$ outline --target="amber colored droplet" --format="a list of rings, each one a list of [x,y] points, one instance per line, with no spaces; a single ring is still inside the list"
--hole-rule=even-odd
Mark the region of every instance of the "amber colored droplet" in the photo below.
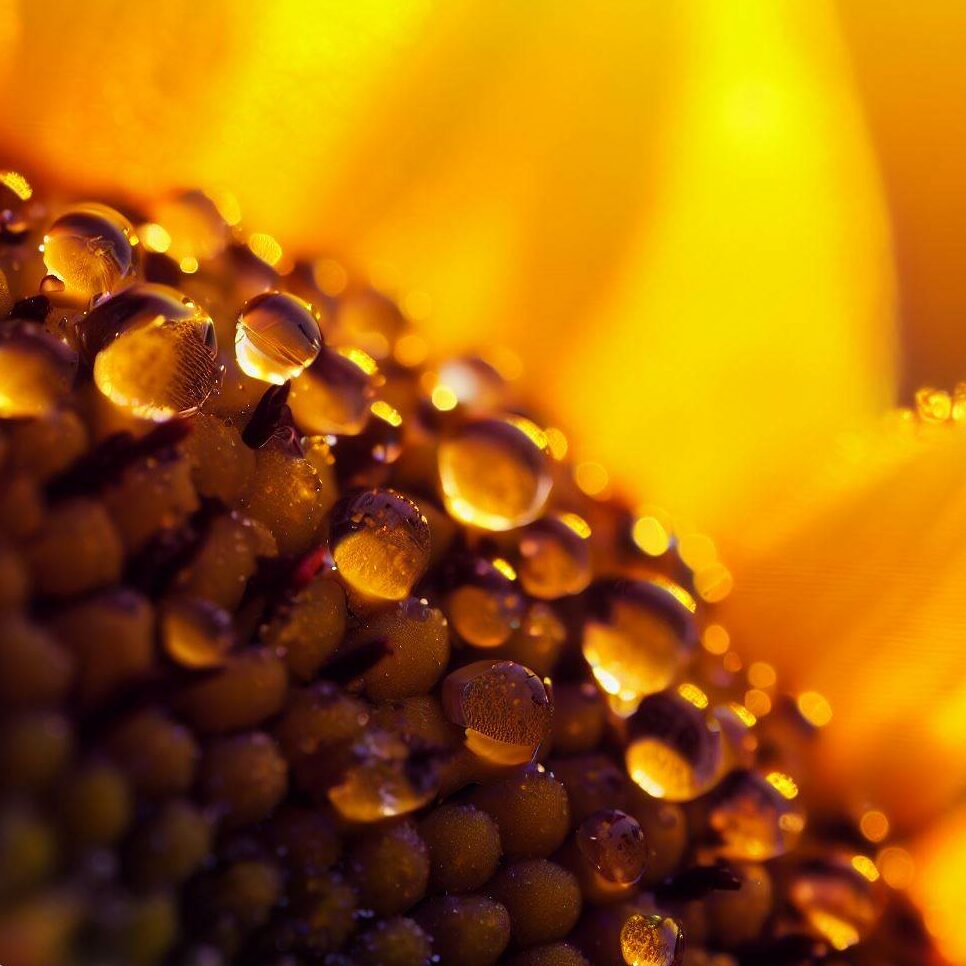
[[[522,585],[531,596],[543,599],[553,599],[579,593],[587,587],[592,577],[589,540],[591,527],[575,513],[543,518],[533,523],[522,533],[519,546],[520,556],[519,574]]]
[[[607,809],[593,813],[582,822],[576,833],[576,841],[581,854],[600,875],[613,883],[625,885],[635,882],[642,875],[647,859],[648,849],[641,826],[635,818],[619,810]]]
[[[477,558],[467,561],[456,578],[456,584],[447,596],[447,613],[455,629],[464,640],[478,647],[496,647],[504,643],[515,629],[519,627],[524,614],[525,603],[513,573],[503,561],[493,562],[484,558]]]
[[[477,356],[464,356],[444,361],[440,366],[437,376],[437,386],[445,388],[451,394],[454,401],[472,411],[491,412],[499,408],[506,394],[506,382],[502,375],[487,361]]]
[[[348,495],[333,508],[330,536],[331,553],[340,575],[352,590],[365,597],[383,600],[403,600],[428,567],[430,551],[430,534],[428,522],[415,503],[405,495],[389,489],[371,489]]]
[[[373,359],[361,350],[349,348],[332,349],[323,346],[314,361],[293,382],[289,403],[298,426],[307,434],[322,435],[353,435],[362,432],[370,415],[370,406],[374,398],[378,373]]]
[[[236,325],[235,352],[238,363],[243,372],[252,378],[278,385],[296,377],[316,359],[322,344],[319,313],[307,302],[291,294],[280,292],[265,292],[248,301],[241,312]]]
[[[146,283],[133,285],[95,307],[78,327],[82,350],[93,365],[94,380],[99,390],[112,402],[136,416],[157,421],[195,413],[211,392],[216,382],[216,341],[214,325],[208,314],[190,298],[167,286]]]
[[[505,531],[530,523],[539,515],[549,496],[551,485],[545,435],[540,429],[523,417],[507,417],[503,419],[483,419],[468,423],[440,444],[438,455],[439,472],[443,495],[448,512],[460,522],[490,531]]]
[[[784,854],[797,844],[805,825],[805,816],[798,806],[794,786],[775,780],[777,785],[756,772],[740,770],[730,774],[710,796],[709,825],[720,841],[715,851],[724,858],[751,861],[765,861]]]
[[[45,330],[43,326],[28,322],[21,322],[4,328],[0,336],[0,418],[32,418],[46,415],[51,412],[70,390],[77,368],[76,356],[71,349]]]
[[[591,611],[584,628],[583,653],[600,685],[621,713],[632,712],[643,696],[661,691],[669,686],[692,654],[697,640],[694,618],[695,602],[683,588],[663,578],[656,578],[645,580],[604,580],[595,584],[590,595]]]
[[[707,791],[720,778],[723,753],[720,725],[707,711],[673,692],[649,696],[641,704],[629,723],[631,739],[625,753],[627,769],[631,777],[642,789],[655,798],[678,802],[690,801]]]
[[[859,870],[868,868],[871,874],[878,876],[874,863],[866,857],[858,857],[850,863],[843,860],[819,861],[808,863],[793,876],[788,893],[791,902],[815,932],[837,950],[842,951],[860,943],[874,928],[878,914],[878,910],[872,881]]]
[[[328,790],[329,800],[342,817],[350,821],[368,823],[409,813],[422,807],[435,797],[439,788],[437,771],[431,760],[412,760],[408,746],[392,733],[369,729],[353,749],[354,760],[338,784]]]
[[[500,655],[525,665],[541,676],[551,675],[567,639],[567,626],[548,604],[535,603],[529,609],[519,627],[514,630]]]
[[[134,245],[138,243],[133,227],[125,217],[110,207],[95,202],[76,206],[59,216],[48,229],[43,241],[43,260],[49,275],[63,284],[62,292],[65,298],[80,303],[86,303],[96,296],[113,291],[122,280],[131,274],[134,266]]]
[[[341,339],[361,347],[372,356],[382,359],[388,356],[396,340],[406,328],[406,320],[394,302],[377,291],[364,290],[347,294],[339,303],[335,321]]]
[[[456,724],[465,728],[467,747],[480,757],[495,763],[510,765],[523,764],[533,759],[550,732],[552,712],[551,699],[542,681],[530,669],[511,661],[479,661],[465,666],[449,675],[443,683],[443,705],[448,717]]]
[[[208,668],[222,665],[235,640],[231,617],[225,610],[208,600],[192,598],[177,598],[166,603],[162,611],[161,620],[163,646],[169,657],[177,663],[187,668]]]
[[[676,920],[658,915],[646,915],[634,914],[626,920],[621,930],[620,938],[622,955],[628,966],[677,966],[683,957],[684,939],[681,928]]]
[[[193,258],[198,262],[217,257],[225,248],[229,237],[226,221],[213,199],[201,191],[191,190],[163,200],[152,208],[153,216],[158,225],[162,227],[168,237],[168,253],[177,263],[186,258]]]

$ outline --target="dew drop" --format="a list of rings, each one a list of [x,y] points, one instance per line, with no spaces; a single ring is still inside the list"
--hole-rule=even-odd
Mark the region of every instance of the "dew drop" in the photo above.
[[[599,683],[621,711],[632,712],[642,697],[661,691],[669,686],[690,657],[697,639],[694,617],[695,603],[688,593],[668,579],[655,577],[644,580],[603,580],[592,587],[590,614],[584,629],[583,653]]]
[[[622,811],[614,809],[604,809],[590,815],[580,825],[576,834],[577,845],[582,855],[601,876],[615,884],[626,885],[636,882],[643,872],[647,861],[648,849],[641,826],[636,819]]]
[[[247,302],[238,318],[235,337],[235,352],[238,363],[243,372],[252,378],[278,385],[296,377],[316,359],[322,344],[318,313],[310,304],[295,296],[280,292],[265,292]]]
[[[430,554],[430,530],[426,518],[410,498],[396,491],[387,489],[369,489],[350,494],[338,502],[331,513],[330,549],[339,574],[351,590],[366,598],[390,601],[406,598],[428,566]]]
[[[805,816],[796,803],[797,792],[789,779],[777,774],[765,777],[754,771],[738,770],[728,776],[710,797],[709,825],[719,839],[716,853],[725,858],[750,861],[765,861],[784,854],[797,844],[805,825]]]
[[[133,285],[97,306],[78,326],[82,350],[93,363],[94,380],[99,390],[114,403],[138,417],[159,421],[195,413],[211,392],[217,378],[215,332],[211,318],[198,304],[176,290],[163,285],[145,283]]]
[[[579,593],[587,587],[591,578],[591,567],[589,542],[590,527],[580,516],[569,514],[545,517],[532,523],[521,535],[519,546],[520,558],[519,570],[521,582],[529,595],[550,600]]]
[[[0,418],[27,418],[43,416],[51,412],[66,395],[72,386],[77,367],[76,357],[72,350],[49,333],[43,326],[28,322],[22,322],[4,328],[0,334]]]
[[[289,402],[298,425],[306,434],[323,435],[353,435],[361,432],[369,419],[378,374],[374,360],[362,350],[346,348],[331,349],[323,346],[312,364],[307,367],[294,382]]]
[[[72,207],[53,222],[43,238],[43,260],[49,275],[63,284],[60,292],[66,299],[83,305],[100,294],[113,291],[122,280],[132,274],[134,266],[134,245],[138,243],[133,227],[125,217],[110,207],[95,203],[87,203]],[[50,286],[43,289],[48,294],[54,294]]]
[[[646,915],[634,914],[626,920],[621,930],[620,938],[622,955],[628,966],[677,966],[683,956],[684,938],[681,928],[676,920],[658,915]]]
[[[371,729],[363,735],[353,750],[353,761],[338,784],[329,789],[328,796],[332,804],[344,819],[357,822],[372,822],[412,812],[428,803],[437,793],[439,785],[436,769],[431,760],[412,760],[408,746],[398,737],[388,732]]]
[[[450,674],[444,681],[442,696],[444,709],[451,721],[465,729],[467,747],[479,757],[498,764],[517,765],[532,761],[550,732],[552,713],[551,699],[543,682],[530,669],[511,661],[479,661],[465,666]]]
[[[467,423],[440,444],[438,453],[439,475],[447,511],[460,522],[491,531],[505,531],[530,523],[539,515],[550,493],[551,483],[545,437],[541,430],[528,420],[516,416],[500,419],[482,419]]]
[[[513,631],[520,626],[525,606],[523,597],[518,588],[514,574],[502,560],[492,561],[482,558],[473,558],[456,568],[454,584],[447,597],[446,606],[447,614],[454,628],[465,641],[477,647],[497,647],[507,641]]]
[[[627,769],[633,781],[652,797],[674,802],[690,801],[707,791],[720,778],[723,751],[720,728],[706,710],[672,692],[646,697],[629,723],[630,740],[625,753]]]
[[[837,950],[842,951],[861,942],[874,927],[877,917],[877,907],[869,874],[878,877],[874,862],[861,855],[849,863],[845,861],[817,861],[809,863],[792,877],[788,894],[792,904],[820,937]],[[868,869],[867,875],[860,871]]]

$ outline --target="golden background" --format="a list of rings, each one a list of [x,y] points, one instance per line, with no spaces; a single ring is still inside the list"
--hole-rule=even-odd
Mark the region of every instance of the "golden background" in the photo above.
[[[823,753],[829,788],[884,809],[917,863],[912,887],[951,960],[966,963],[966,935],[960,923],[966,861],[966,452],[964,424],[921,425],[897,413],[924,384],[949,389],[966,375],[966,111],[966,5],[959,0],[447,0],[158,0],[0,0],[0,161],[76,189],[151,197],[180,186],[228,187],[238,196],[247,225],[272,233],[288,252],[305,247],[335,253],[396,293],[439,351],[502,342],[524,358],[526,383],[568,430],[577,459],[607,466],[612,486],[671,513],[678,533],[711,533],[736,582],[724,616],[740,654],[774,663],[787,687],[822,691],[835,711]]]

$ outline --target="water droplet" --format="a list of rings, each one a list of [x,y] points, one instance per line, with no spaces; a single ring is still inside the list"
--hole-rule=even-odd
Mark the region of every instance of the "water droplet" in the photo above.
[[[611,882],[622,885],[635,883],[643,872],[647,860],[648,848],[640,825],[637,820],[624,812],[614,809],[604,809],[596,812],[586,818],[579,827],[576,834],[577,845],[582,855],[599,874]]]
[[[674,802],[690,801],[707,791],[720,778],[723,755],[720,727],[706,711],[671,691],[645,698],[628,724],[631,738],[625,753],[627,769],[632,779],[651,796]]]
[[[658,915],[648,915],[634,914],[626,920],[621,930],[620,938],[622,955],[628,966],[677,966],[683,956],[684,940],[681,928],[676,920]]]
[[[154,220],[165,232],[168,237],[167,254],[177,262],[187,257],[202,261],[211,259],[222,253],[227,245],[229,234],[226,222],[214,201],[202,191],[192,190],[161,201],[152,210]]]
[[[341,577],[351,589],[364,597],[385,600],[400,600],[407,597],[428,566],[430,551],[430,534],[428,522],[415,503],[405,495],[389,489],[370,489],[347,495],[333,508],[331,520],[330,545],[332,556]]]
[[[403,452],[403,429],[402,418],[397,410],[380,400],[372,404],[369,418],[361,432],[356,435],[329,437],[331,441],[330,450],[334,458],[337,477],[343,488],[379,485],[387,478],[391,465],[397,461]]]
[[[235,340],[235,353],[240,368],[250,377],[278,385],[296,377],[316,359],[322,344],[318,312],[308,303],[288,293],[266,291],[247,302],[237,321]]]
[[[506,382],[493,365],[478,356],[463,356],[445,361],[440,365],[437,376],[437,388],[444,388],[451,394],[454,402],[466,407],[470,411],[491,412],[499,408],[505,400],[506,390]]]
[[[471,558],[454,567],[453,588],[448,594],[446,604],[447,615],[459,635],[469,643],[479,647],[496,647],[504,643],[520,624],[523,617],[525,604],[512,573],[484,558]]]
[[[843,861],[817,861],[809,863],[792,877],[788,893],[792,904],[818,935],[839,951],[850,948],[864,939],[874,927],[878,913],[872,882],[855,867],[865,868],[866,862],[877,877],[874,863],[863,856],[850,863]]]
[[[64,283],[62,294],[70,300],[83,305],[99,294],[113,291],[122,280],[132,274],[134,266],[134,245],[138,243],[133,227],[125,217],[110,207],[95,202],[74,206],[56,219],[45,234],[43,245],[43,260],[49,274]],[[45,292],[52,294],[48,287]]]
[[[544,434],[533,423],[521,417],[507,417],[503,419],[485,419],[467,423],[440,444],[438,454],[440,481],[447,510],[458,521],[487,530],[504,531],[530,523],[539,515],[550,493],[551,481]]]
[[[139,417],[158,421],[194,413],[211,393],[217,377],[215,330],[209,315],[190,298],[167,286],[145,283],[131,286],[94,308],[78,327],[82,349],[88,359],[93,361],[94,381],[102,393],[115,404]]]
[[[613,698],[618,710],[631,713],[643,696],[661,691],[670,685],[686,663],[696,645],[697,635],[694,619],[695,603],[687,592],[667,579],[655,577],[645,580],[607,580],[598,582],[592,590],[589,617],[584,628],[583,653],[602,688]]]
[[[406,320],[393,301],[376,291],[364,290],[346,295],[339,303],[335,321],[340,341],[360,346],[377,359],[387,358],[396,340],[406,328]]]
[[[437,771],[431,759],[413,759],[407,746],[398,736],[371,728],[353,748],[353,761],[338,784],[329,789],[328,797],[342,817],[351,821],[371,822],[409,813],[425,805],[436,795],[439,785]]]
[[[0,418],[26,418],[42,416],[52,411],[71,389],[77,367],[76,356],[71,349],[53,336],[41,325],[23,321],[4,328],[0,334]]]
[[[579,593],[589,585],[592,576],[589,544],[590,528],[584,520],[575,514],[545,517],[529,525],[521,535],[519,546],[520,556],[519,572],[521,581],[528,594],[541,599],[554,599]]]
[[[479,661],[465,666],[449,675],[444,682],[442,696],[446,715],[456,724],[465,728],[467,747],[478,756],[494,763],[510,765],[522,764],[533,760],[550,731],[552,711],[551,699],[542,681],[530,669],[511,661]]]
[[[222,665],[234,644],[235,638],[231,616],[220,607],[208,600],[192,598],[177,598],[166,602],[161,613],[161,628],[162,640],[165,651],[171,659],[183,667],[195,669],[215,667]]]
[[[323,347],[313,363],[294,381],[289,402],[297,423],[306,434],[354,435],[361,432],[370,416],[370,406],[374,398],[377,369],[371,357],[358,349],[333,349]]]
[[[714,791],[709,802],[709,825],[718,837],[717,854],[725,858],[752,861],[764,861],[784,854],[796,845],[805,826],[805,816],[794,801],[797,793],[792,784],[768,780],[756,772],[742,770],[731,773]]]

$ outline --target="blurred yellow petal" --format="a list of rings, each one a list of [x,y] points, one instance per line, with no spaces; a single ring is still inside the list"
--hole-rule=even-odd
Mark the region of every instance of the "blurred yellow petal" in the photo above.
[[[966,374],[966,343],[961,322],[966,314],[966,277],[962,270],[962,239],[966,213],[966,113],[962,108],[966,95],[963,49],[966,38],[966,4],[953,0],[933,0],[923,3],[884,3],[880,0],[838,0],[838,7],[851,54],[857,88],[862,99],[892,211],[903,320],[903,387],[906,398],[923,384],[951,385]]]
[[[925,427],[896,417],[877,431],[840,436],[820,466],[789,495],[787,518],[775,521],[776,540],[765,549],[748,548],[731,560],[739,574],[739,588],[728,603],[729,628],[749,656],[772,659],[788,686],[815,688],[829,699],[835,713],[823,758],[837,789],[848,788],[885,808],[899,832],[917,829],[966,787],[961,751],[966,745],[966,690],[963,686],[963,616],[966,612],[966,492],[962,484],[966,462],[966,426]]]

